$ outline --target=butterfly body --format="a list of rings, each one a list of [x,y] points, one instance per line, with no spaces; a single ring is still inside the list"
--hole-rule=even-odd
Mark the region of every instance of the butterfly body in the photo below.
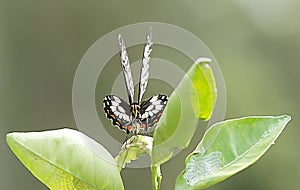
[[[105,96],[104,101],[103,99],[104,110],[106,114],[107,118],[111,119],[113,124],[117,126],[122,130],[123,130],[127,133],[133,132],[131,133],[136,134],[142,129],[147,131],[149,127],[153,127],[158,121],[161,116],[165,106],[167,104],[168,98],[166,95],[161,94],[152,97],[147,100],[143,101],[140,105],[136,102],[129,105],[126,101],[119,97],[114,95],[109,95]]]
[[[123,99],[115,95],[108,95],[104,97],[103,104],[104,110],[108,119],[111,119],[113,124],[118,127],[122,130],[126,132],[127,134],[131,132],[136,135],[142,129],[148,132],[148,128],[156,125],[159,120],[166,105],[168,100],[167,95],[159,94],[148,99],[142,102],[142,97],[145,92],[148,81],[149,75],[149,66],[150,54],[152,50],[152,34],[150,29],[147,35],[144,50],[141,69],[139,87],[138,102],[133,102],[134,90],[133,81],[131,73],[130,65],[124,41],[121,35],[119,35],[118,39],[120,50],[121,63],[127,91],[129,102],[128,103]]]

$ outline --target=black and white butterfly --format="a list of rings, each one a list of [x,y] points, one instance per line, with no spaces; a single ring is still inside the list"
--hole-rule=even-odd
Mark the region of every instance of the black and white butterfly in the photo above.
[[[106,95],[103,101],[104,110],[108,119],[111,119],[113,124],[117,126],[128,134],[131,132],[134,134],[138,134],[141,128],[147,131],[149,127],[153,127],[159,120],[166,105],[168,100],[167,96],[163,94],[159,94],[148,99],[142,102],[142,97],[146,89],[149,77],[149,68],[150,54],[152,50],[152,33],[151,27],[146,37],[146,41],[143,54],[139,85],[138,101],[134,103],[134,89],[133,80],[131,72],[129,60],[124,41],[120,33],[118,37],[118,42],[120,50],[120,58],[128,96],[129,100],[129,103],[119,97],[115,95]]]

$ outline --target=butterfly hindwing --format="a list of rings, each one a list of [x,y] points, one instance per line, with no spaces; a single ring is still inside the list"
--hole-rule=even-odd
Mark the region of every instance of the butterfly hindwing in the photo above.
[[[142,123],[143,127],[144,125],[146,129],[146,131],[148,127],[152,127],[156,125],[156,124],[159,120],[167,103],[168,99],[168,98],[166,95],[160,94],[149,98],[149,99],[142,102],[140,108],[140,115],[141,115],[140,119]]]
[[[131,113],[130,106],[126,101],[119,97],[114,95],[106,95],[103,101],[104,112],[105,111],[107,118],[111,119],[113,124],[114,125],[118,126],[120,129],[126,131],[128,134],[129,132],[128,126],[131,122]]]

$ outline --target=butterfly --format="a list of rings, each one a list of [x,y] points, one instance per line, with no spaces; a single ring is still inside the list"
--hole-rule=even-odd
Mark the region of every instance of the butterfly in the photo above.
[[[147,34],[144,49],[142,61],[142,65],[140,73],[139,89],[138,96],[138,101],[134,103],[134,89],[133,80],[131,72],[130,64],[124,41],[120,33],[118,36],[118,42],[120,50],[120,59],[127,91],[129,104],[123,99],[115,95],[106,95],[103,101],[103,108],[107,118],[111,120],[113,125],[124,131],[128,134],[131,132],[136,135],[139,133],[140,129],[147,131],[149,127],[155,126],[159,120],[168,101],[168,96],[163,94],[159,94],[148,99],[142,102],[142,98],[147,86],[149,77],[149,68],[150,54],[152,50],[152,32],[151,27]]]

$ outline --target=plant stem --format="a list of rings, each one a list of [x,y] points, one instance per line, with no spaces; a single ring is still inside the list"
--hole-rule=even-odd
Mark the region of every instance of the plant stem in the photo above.
[[[152,189],[155,190],[160,190],[160,186],[162,178],[161,170],[160,169],[160,165],[153,165],[151,166],[152,176]]]

